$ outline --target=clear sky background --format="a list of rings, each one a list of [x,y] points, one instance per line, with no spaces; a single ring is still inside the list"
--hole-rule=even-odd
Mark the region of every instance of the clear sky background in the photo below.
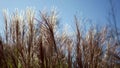
[[[99,25],[103,25],[103,24],[107,23],[107,19],[109,10],[110,10],[110,6],[108,0],[0,0],[0,32],[2,32],[3,28],[4,21],[3,23],[4,18],[3,20],[2,10],[6,8],[11,12],[14,11],[15,8],[18,8],[20,10],[25,10],[27,6],[28,7],[34,7],[37,12],[40,10],[43,10],[44,8],[48,10],[49,12],[51,9],[51,8],[55,7],[59,13],[59,17],[61,22],[64,23],[66,23],[72,25],[72,24],[74,21],[74,15],[78,15],[76,16],[81,17],[84,19],[89,19],[93,22]],[[120,0],[113,0],[114,2],[117,18],[117,20],[118,26],[117,24],[118,28],[120,24],[119,25],[120,19]]]

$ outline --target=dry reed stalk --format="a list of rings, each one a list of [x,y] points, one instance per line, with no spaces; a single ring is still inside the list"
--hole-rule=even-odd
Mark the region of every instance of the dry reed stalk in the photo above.
[[[79,67],[77,68],[83,68],[82,59],[82,55],[81,51],[82,53],[81,46],[81,36],[78,24],[79,23],[76,16],[75,15],[75,19],[76,31],[77,31],[76,35],[77,39],[76,46],[76,52],[77,54],[76,59],[76,63],[78,64],[75,64]]]

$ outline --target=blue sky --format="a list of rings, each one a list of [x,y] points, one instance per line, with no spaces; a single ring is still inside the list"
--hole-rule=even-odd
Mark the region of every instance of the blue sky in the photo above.
[[[4,30],[3,29],[3,21],[2,10],[6,8],[10,11],[14,11],[15,8],[18,8],[20,10],[25,10],[27,6],[28,7],[34,7],[36,11],[43,10],[44,8],[48,10],[49,12],[51,9],[51,8],[55,7],[59,13],[59,17],[61,22],[64,23],[66,23],[72,25],[72,24],[74,21],[74,15],[78,15],[76,16],[81,17],[84,19],[85,18],[92,20],[95,23],[99,25],[105,24],[107,22],[106,18],[107,20],[109,9],[110,11],[109,6],[110,6],[108,0],[0,0],[0,31]],[[115,8],[117,11],[116,10],[117,16],[117,22],[120,22],[120,12],[119,14],[120,10],[120,0],[114,0]],[[119,23],[118,26],[120,25]]]

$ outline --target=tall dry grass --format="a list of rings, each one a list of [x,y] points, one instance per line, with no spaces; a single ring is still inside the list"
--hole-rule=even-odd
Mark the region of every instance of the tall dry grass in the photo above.
[[[75,15],[75,21],[76,29],[74,34],[76,34],[72,37],[67,34],[67,32],[59,32],[59,35],[57,32],[60,30],[57,28],[59,24],[58,23],[57,13],[55,11],[49,12],[51,13],[41,12],[40,10],[40,14],[39,17],[41,18],[36,18],[35,13],[36,12],[31,9],[27,9],[26,11],[22,13],[17,10],[10,15],[5,11],[4,10],[5,30],[5,39],[0,38],[0,68],[108,68],[119,68],[120,66],[120,53],[119,49],[120,47],[115,43],[117,43],[114,39],[109,33],[109,31],[107,27],[98,30],[94,27],[90,26],[92,27],[86,32],[86,34],[83,33],[79,26],[80,26],[78,18]],[[59,29],[64,29],[62,28],[61,28]]]

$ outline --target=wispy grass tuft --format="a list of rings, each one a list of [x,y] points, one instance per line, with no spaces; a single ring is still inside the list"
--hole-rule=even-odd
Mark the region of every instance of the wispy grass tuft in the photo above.
[[[60,28],[61,29],[65,29],[59,27],[59,29],[58,30],[59,23],[60,23],[57,17],[57,15],[56,11],[52,11],[49,13],[40,11],[39,17],[38,19],[35,15],[35,11],[31,9],[27,9],[26,11],[22,12],[21,12],[17,10],[16,11],[9,15],[7,11],[5,9],[4,14],[5,30],[5,39],[2,39],[3,37],[0,38],[0,68],[110,68],[108,67],[115,68],[119,68],[120,66],[120,50],[119,52],[120,47],[114,39],[109,32],[108,27],[104,27],[101,29],[95,29],[97,28],[91,26],[91,28],[87,30],[84,34],[83,31],[85,30],[81,30],[80,23],[77,17],[75,15],[75,26],[76,30],[74,31],[72,36],[68,34],[70,32],[59,31]],[[37,25],[35,24],[36,22],[37,24]]]

